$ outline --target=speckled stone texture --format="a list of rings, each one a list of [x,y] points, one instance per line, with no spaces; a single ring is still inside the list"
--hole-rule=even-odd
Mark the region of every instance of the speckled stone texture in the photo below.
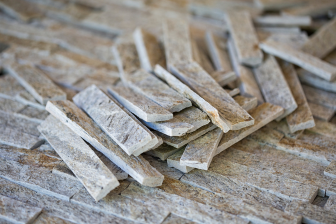
[[[180,150],[180,148],[176,148],[172,146],[168,145],[164,143],[165,144],[163,144],[157,148],[147,152],[145,153],[154,157],[156,157],[162,160],[162,161],[167,160],[168,157],[172,155],[176,152]]]
[[[316,103],[308,102],[308,104],[312,113],[314,117],[315,118],[320,119],[324,121],[330,121],[333,116],[334,116],[335,112],[335,110],[331,108],[327,107],[324,106]],[[316,124],[316,119],[315,122]]]
[[[324,171],[324,173],[325,175],[330,177],[332,178],[336,178],[336,161],[332,161]]]
[[[73,222],[68,221],[58,217],[49,215],[48,213],[44,212],[42,212],[36,219],[33,223],[36,224],[72,224]]]
[[[280,33],[275,33],[269,35],[266,39],[274,40],[274,41],[285,44],[292,47],[292,48],[299,49],[303,46],[308,39],[308,35],[307,34],[303,32],[298,33],[294,33],[278,32]]]
[[[18,81],[28,92],[32,94],[37,101],[46,106],[47,101],[52,100],[66,100],[66,94],[49,79],[39,70],[29,65],[13,64],[5,68],[7,71],[18,80]]]
[[[237,54],[240,63],[250,66],[256,66],[262,63],[263,55],[261,51],[258,46],[259,41],[255,30],[253,24],[251,16],[248,11],[235,11],[226,13],[225,20],[227,22],[228,26]]]
[[[327,91],[334,92],[335,94],[336,90],[336,81],[333,81],[331,82],[321,78],[303,69],[299,69],[298,71],[297,69],[298,76],[301,82],[310,86]]]
[[[304,85],[302,85],[304,92],[308,101],[311,102],[319,104],[333,109],[336,110],[336,93],[333,93],[325,91],[308,86]]]
[[[267,102],[280,106],[284,108],[284,113],[276,119],[280,120],[285,117],[291,113],[297,108],[297,104],[295,100],[288,84],[287,83],[283,73],[281,70],[279,65],[276,60],[273,56],[267,55],[264,62],[259,66],[254,69],[254,74],[266,101]]]
[[[99,128],[100,127],[82,111],[69,101],[50,101],[47,105],[47,110],[73,131],[95,147],[99,151],[101,152],[114,163],[143,185],[158,186],[162,184],[163,176],[155,169],[141,156],[136,157],[134,156],[129,156],[110,138]]]
[[[134,151],[139,149],[149,143],[152,139],[150,133],[145,129],[144,129],[135,121],[123,110],[108,96],[104,92],[94,85],[93,85],[78,93],[73,99],[74,103],[85,111],[107,135],[115,141],[128,155],[132,155]]]
[[[185,147],[181,148],[176,152],[167,158],[167,163],[168,167],[173,167],[178,170],[179,170],[184,173],[187,173],[194,169],[195,168],[184,165],[181,165],[180,162],[182,156],[185,150]]]
[[[266,9],[271,10],[277,10],[285,8],[290,7],[296,6],[301,4],[304,2],[301,0],[290,0],[286,1],[278,0],[257,0],[255,1],[257,6],[266,10]]]
[[[258,101],[256,97],[247,97],[239,95],[232,98],[245,110],[248,111],[248,112],[257,107],[258,103]]]
[[[287,16],[289,17],[283,16],[278,16],[274,15],[276,16],[260,16],[254,19],[254,22],[259,25],[270,26],[309,26],[311,23],[311,18],[308,16]]]
[[[308,131],[319,134],[323,135],[332,139],[336,141],[336,124],[330,123],[331,122],[322,121],[318,119],[316,119],[315,122],[316,126],[307,130]]]
[[[324,209],[335,213],[336,211],[336,195],[331,195],[328,199],[327,203],[325,204]]]
[[[88,191],[93,198],[97,201],[106,196],[110,191],[119,186],[118,180],[86,143],[81,138],[65,125],[60,122],[54,117],[51,115],[39,126],[39,130],[49,143],[55,150]]]
[[[276,42],[272,40],[268,40],[263,42],[259,45],[261,49],[267,53],[271,54],[284,60],[292,63],[302,68],[307,70],[316,75],[328,81],[333,81],[336,77],[336,67],[306,53],[299,50],[293,48],[287,45]]]

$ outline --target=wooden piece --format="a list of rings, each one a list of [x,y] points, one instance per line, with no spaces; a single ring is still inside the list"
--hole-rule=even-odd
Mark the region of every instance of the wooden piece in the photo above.
[[[307,99],[310,102],[316,103],[333,109],[336,110],[336,93],[327,92],[319,89],[315,89],[315,88],[304,85],[302,85],[304,91]]]
[[[244,127],[248,126],[253,125],[254,121],[252,117],[232,99],[226,91],[221,87],[196,63],[192,62],[193,63],[181,64],[177,65],[172,68],[174,75],[178,77],[182,80],[192,89],[212,105],[218,110],[220,115],[224,120],[231,130],[238,130]]]
[[[297,69],[298,76],[301,82],[310,86],[327,91],[336,93],[336,81],[329,82],[305,70],[301,69],[299,69],[298,71]]]
[[[122,104],[127,109],[138,117],[145,121],[149,122],[153,122],[169,120],[173,118],[173,114],[167,110],[150,100],[146,97],[141,94],[135,93],[131,88],[124,86],[119,86],[113,87],[111,86],[108,90],[110,94]]]
[[[332,178],[336,178],[336,161],[332,161],[326,168],[324,171],[324,175],[328,176]]]
[[[309,26],[311,23],[311,18],[308,16],[262,16],[254,19],[254,23],[261,25],[282,26]]]
[[[239,62],[246,65],[251,66],[258,66],[262,62],[263,55],[258,46],[258,40],[252,21],[251,17],[249,13],[245,11],[236,11],[234,12],[227,12],[225,18],[228,25],[229,29],[237,54]]]
[[[323,58],[329,54],[330,52],[336,48],[336,44],[334,40],[336,36],[336,18],[335,18],[322,27],[312,35],[309,39],[303,46],[301,49],[302,51],[314,56],[318,58]],[[336,5],[335,3],[335,7],[336,9]]]
[[[263,63],[258,67],[254,68],[254,73],[264,97],[267,102],[283,107],[285,112],[281,116],[277,118],[278,121],[290,114],[295,110],[298,106],[289,87],[283,74],[276,60],[273,56],[268,55]]]
[[[246,97],[238,95],[233,98],[244,110],[248,111],[248,112],[256,107],[257,107],[258,103],[258,102],[256,97]]]
[[[336,77],[336,67],[329,64],[315,57],[296,49],[294,49],[284,44],[279,43],[272,40],[268,40],[259,44],[262,50],[277,57],[301,67],[324,79],[329,81],[333,81]]]
[[[325,121],[330,121],[333,116],[334,116],[335,112],[335,110],[328,107],[326,107],[322,105],[310,102],[308,102],[308,104],[312,113],[314,117]]]
[[[99,151],[103,153],[107,157],[114,163],[143,185],[156,186],[161,185],[163,178],[164,177],[148,164],[148,162],[141,157],[129,156],[110,138],[83,112],[72,103],[69,101],[50,101],[47,105],[47,110],[76,133],[95,147]]]

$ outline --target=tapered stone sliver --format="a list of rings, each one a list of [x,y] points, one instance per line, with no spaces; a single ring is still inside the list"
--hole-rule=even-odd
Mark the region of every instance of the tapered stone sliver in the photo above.
[[[49,101],[47,105],[46,109],[63,123],[67,125],[70,129],[76,133],[102,153],[118,166],[140,183],[147,186],[157,186],[161,185],[164,177],[141,156],[136,157],[134,156],[129,156],[110,138],[99,128],[100,127],[82,111],[72,103],[69,101]]]
[[[44,137],[68,166],[88,191],[93,198],[97,201],[106,196],[110,191],[119,186],[118,180],[86,143],[85,143],[83,139],[54,117],[51,114],[38,128]]]

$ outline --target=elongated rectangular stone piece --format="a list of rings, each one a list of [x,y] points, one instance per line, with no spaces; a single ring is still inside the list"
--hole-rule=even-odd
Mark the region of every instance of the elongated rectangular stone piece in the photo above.
[[[74,103],[85,111],[107,135],[115,141],[128,155],[132,155],[134,151],[149,143],[152,139],[150,133],[144,129],[135,121],[123,110],[108,96],[104,92],[94,85],[93,85],[78,93],[73,99]]]
[[[326,168],[324,171],[324,175],[328,176],[332,178],[336,178],[336,161],[332,161]]]
[[[12,199],[2,195],[0,195],[0,219],[7,221],[10,223],[20,223],[25,224],[32,223],[42,211],[42,209],[37,207],[32,206],[28,204]]]
[[[323,61],[318,58],[284,44],[282,44],[273,40],[267,40],[259,44],[260,48],[267,53],[271,54],[284,60],[292,63],[302,68],[307,70],[320,77],[328,81],[333,81],[336,77],[336,67]]]
[[[124,86],[115,86],[108,89],[109,93],[123,105],[127,109],[138,117],[145,121],[149,122],[153,122],[169,120],[173,118],[173,114],[164,108],[157,104],[152,101],[143,95],[134,92],[131,88]]]
[[[199,94],[202,98],[208,102],[218,110],[220,115],[224,120],[231,130],[238,130],[248,126],[253,125],[254,121],[252,117],[232,99],[228,93],[208,74],[207,74],[197,63],[193,62],[191,63],[175,65],[172,69],[175,76],[179,77],[184,82],[194,91]]]
[[[280,120],[285,117],[291,113],[297,108],[297,104],[282,72],[275,58],[271,55],[267,55],[264,62],[258,67],[254,68],[254,73],[264,97],[267,102],[283,107],[285,112],[281,116],[276,119]]]
[[[334,116],[335,112],[335,110],[331,108],[327,107],[324,106],[316,103],[308,102],[308,104],[312,113],[314,117],[325,121],[330,121],[333,116]]]
[[[84,140],[65,125],[60,122],[54,117],[51,114],[39,127],[38,129],[58,154],[88,191],[93,198],[97,201],[106,196],[110,191],[119,186],[118,180],[86,143],[85,144]]]
[[[254,23],[255,23],[259,25],[280,26],[309,26],[311,23],[311,18],[308,16],[261,16],[254,19]]]
[[[47,105],[47,110],[73,131],[79,135],[85,140],[94,146],[97,150],[101,152],[114,163],[143,185],[156,186],[162,185],[163,176],[155,169],[141,156],[136,157],[134,156],[129,156],[110,138],[101,130],[97,124],[92,120],[82,111],[69,101],[50,101]]]
[[[336,195],[330,195],[330,196],[327,201],[327,202],[324,207],[324,209],[335,213],[336,211]]]
[[[304,85],[302,85],[304,92],[308,101],[310,102],[319,104],[330,108],[336,110],[336,93],[333,93],[325,91],[308,86]]]
[[[160,159],[163,161],[167,160],[167,158],[175,153],[180,150],[180,148],[176,148],[167,144],[163,143],[165,144],[163,144],[157,148],[149,151],[145,153],[147,154]]]
[[[251,15],[246,11],[237,11],[233,12],[227,12],[225,18],[226,23],[227,22],[228,26],[235,48],[237,52],[238,59],[240,63],[250,66],[256,66],[262,63],[263,55],[261,51],[258,46],[259,41],[258,40],[257,35],[252,22]]]
[[[316,124],[315,127],[308,129],[307,130],[307,131],[323,135],[324,136],[328,137],[332,139],[336,140],[336,124],[330,123],[331,122],[322,121],[318,119],[316,119],[315,124]]]
[[[301,69],[300,69],[296,71],[301,82],[310,86],[327,91],[336,93],[336,81],[329,82],[305,70]]]
[[[305,3],[305,1],[303,0],[289,0],[285,1],[279,0],[256,0],[254,1],[256,5],[257,6],[265,10],[279,10],[279,9],[291,7],[299,5]]]
[[[246,97],[239,95],[232,98],[245,110],[248,111],[248,112],[256,107],[257,107],[258,103],[258,101],[256,97]]]
[[[29,65],[12,64],[12,65],[6,67],[7,71],[18,80],[18,81],[28,92],[32,94],[37,101],[44,105],[50,100],[66,100],[66,94],[49,79],[40,71],[35,68]]]
[[[192,105],[190,101],[182,95],[172,89],[158,78],[142,69],[141,69],[131,74],[124,74],[123,82],[140,94],[142,94],[167,110],[171,112],[178,112]]]
[[[216,152],[217,148],[218,145],[223,135],[223,132],[218,128],[217,128],[213,130],[200,137],[193,141],[189,142],[184,151],[182,156],[180,160],[180,165],[192,167],[200,169],[207,170],[211,163],[212,159]]]
[[[202,97],[192,90],[186,85],[159,65],[156,65],[155,70],[155,74],[162,79],[168,83],[172,88],[192,101],[204,111],[208,115],[212,122],[213,123],[222,129],[224,133],[228,132],[230,129],[228,126],[220,116],[218,110],[212,106],[209,102],[205,101]]]
[[[325,0],[327,1],[319,2],[313,1],[309,2],[302,6],[285,9],[281,11],[281,14],[285,15],[298,16],[307,16],[316,17],[325,15],[329,10],[334,9],[336,8],[336,4],[335,1],[331,0]]]

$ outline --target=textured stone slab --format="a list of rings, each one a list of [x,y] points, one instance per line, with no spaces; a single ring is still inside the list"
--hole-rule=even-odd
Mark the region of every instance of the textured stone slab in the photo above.
[[[239,88],[235,88],[231,90],[229,89],[225,89],[226,92],[232,97],[233,97],[239,94],[240,92]]]
[[[311,18],[308,16],[262,16],[254,19],[254,23],[260,25],[281,26],[309,26],[311,23]]]
[[[162,161],[167,160],[168,157],[172,155],[176,152],[180,150],[180,148],[176,148],[172,146],[168,145],[164,143],[165,144],[163,144],[157,148],[147,152],[145,153],[154,157],[156,157],[162,160]]]
[[[336,195],[330,195],[330,196],[327,201],[327,202],[324,207],[324,209],[335,213],[336,211]]]
[[[314,117],[325,121],[330,121],[333,116],[334,116],[335,112],[335,110],[316,103],[308,102],[308,104],[312,113]]]
[[[303,130],[298,131],[294,133],[291,132],[285,119],[283,119],[283,120],[275,122],[276,121],[270,122],[267,126],[267,128],[270,128],[275,130],[281,133],[285,136],[289,138],[296,139],[303,133]]]
[[[176,223],[185,224],[195,224],[197,223],[190,220],[183,218],[179,216],[175,215],[171,213],[171,215],[170,213],[162,223],[163,224],[178,224]]]
[[[97,201],[106,196],[108,193],[119,185],[118,180],[86,143],[81,138],[65,125],[60,122],[53,116],[49,116],[39,127],[39,130],[49,143],[55,150],[88,191],[93,198]]]
[[[144,129],[135,121],[122,109],[116,104],[104,92],[94,85],[92,85],[76,95],[73,99],[74,103],[85,111],[107,135],[115,141],[128,155],[132,155],[134,151],[139,149],[149,143],[152,139],[151,135],[148,131]]]
[[[28,22],[33,19],[42,18],[43,14],[36,6],[32,1],[28,3],[24,1],[20,0],[14,2],[9,0],[1,0],[0,5],[1,9],[7,14],[12,17],[16,19],[24,22]]]
[[[181,64],[177,65],[172,68],[174,75],[178,77],[186,83],[187,85],[218,110],[220,115],[224,120],[231,130],[238,130],[244,127],[248,126],[253,125],[254,121],[252,117],[231,98],[228,93],[213,80],[211,76],[206,73],[197,63],[194,62],[186,64]]]
[[[225,133],[218,146],[216,153],[216,155],[218,154],[239,141],[262,127],[278,117],[282,114],[283,114],[283,108],[268,103],[264,103],[256,108],[250,112],[252,117],[255,119],[255,123],[253,126],[247,127],[246,128],[235,131],[231,131],[227,133]]]
[[[26,107],[19,111],[16,115],[27,119],[35,122],[40,123],[44,120],[46,119],[46,118],[49,114],[47,111],[43,110],[30,106],[26,106]]]
[[[297,69],[298,76],[301,82],[310,86],[327,91],[336,93],[336,81],[334,81],[330,82],[318,77],[319,76],[314,75],[306,70],[300,69],[298,71]]]
[[[68,221],[58,217],[54,216],[52,216],[44,212],[42,212],[33,223],[36,224],[47,224],[45,223],[54,224],[72,224],[72,222]]]
[[[194,169],[194,167],[190,167],[185,165],[181,165],[180,161],[183,154],[185,150],[185,147],[183,147],[183,148],[176,152],[172,155],[167,158],[167,163],[168,167],[172,167],[179,170],[184,173],[187,173]]]
[[[336,35],[335,33],[336,25],[336,19],[333,19],[313,34],[309,39],[303,46],[301,49],[302,51],[312,55],[318,58],[323,58],[329,54],[330,52],[336,48],[336,45],[334,40]]]
[[[296,6],[304,3],[304,1],[302,0],[290,0],[286,1],[278,0],[255,0],[255,4],[259,7],[263,8],[265,10],[278,10],[284,8]]]
[[[141,157],[129,156],[110,138],[82,111],[69,101],[59,101],[57,102],[51,102],[47,104],[47,110],[85,140],[94,146],[97,150],[101,152],[115,164],[142,184],[152,186],[157,186],[162,184],[163,176],[152,167],[150,166],[148,162]]]
[[[336,219],[336,214],[330,211],[327,211],[323,209],[323,208],[306,202],[292,201],[291,203],[286,206],[285,212],[299,216],[302,216],[302,223],[333,223]]]
[[[336,77],[336,67],[333,66],[317,58],[306,53],[288,46],[272,40],[268,40],[259,44],[260,48],[264,51],[275,56],[299,66],[304,69],[308,70],[314,74],[324,79],[329,81],[333,81]]]
[[[279,65],[276,60],[273,56],[268,55],[263,63],[259,67],[254,68],[254,72],[256,79],[259,84],[261,90],[266,101],[275,105],[280,106],[284,108],[284,112],[281,116],[276,119],[279,120],[285,117],[293,112],[298,106],[294,98],[290,88],[286,81],[283,73],[281,70]]]
[[[0,195],[0,200],[1,204],[0,211],[0,218],[7,221],[11,223],[22,223],[26,224],[33,222],[42,211],[42,209],[30,205],[10,198],[2,195]]]
[[[26,107],[24,104],[14,101],[10,99],[4,98],[0,98],[0,110],[4,112],[11,113],[15,113],[20,111]]]
[[[165,66],[165,57],[163,47],[155,36],[141,28],[137,28],[134,32],[133,34],[134,40],[139,57],[141,65],[142,68],[149,72],[153,71],[156,64],[158,64],[162,66]]]
[[[216,152],[217,148],[218,145],[223,135],[223,132],[218,128],[217,128],[213,130],[200,137],[193,141],[189,142],[184,151],[182,156],[180,160],[180,165],[183,166],[187,166],[205,170],[207,170],[211,163],[212,159]]]
[[[262,63],[263,55],[261,51],[257,46],[259,42],[252,21],[251,16],[248,12],[244,11],[238,11],[226,13],[225,20],[227,22],[228,26],[237,54],[239,62],[246,65],[251,66],[256,66]]]
[[[150,122],[169,120],[173,118],[173,114],[164,108],[158,105],[146,97],[141,94],[135,93],[132,89],[125,86],[118,86],[114,87],[110,87],[108,91],[115,98],[127,109],[138,117],[145,121]]]
[[[32,94],[37,101],[44,105],[46,104],[48,100],[66,100],[66,94],[49,80],[42,72],[28,65],[23,65],[15,64],[6,68],[11,75],[15,77],[26,90]]]
[[[300,34],[301,32],[300,28],[298,27],[282,27],[264,26],[260,26],[255,28],[258,33],[263,32],[269,33],[272,34],[281,34],[279,33],[288,34]]]
[[[124,76],[124,82],[135,91],[139,93],[144,95],[167,110],[171,112],[177,112],[182,110],[192,105],[190,101],[182,95],[172,89],[167,85],[155,76],[149,73],[142,69],[141,69],[136,72],[130,75],[126,74]]]
[[[319,104],[330,108],[336,110],[336,93],[333,93],[325,91],[308,86],[304,85],[302,85],[304,92],[308,101],[310,102]]]
[[[304,32],[300,32],[302,33],[278,33],[270,34],[270,36],[266,39],[270,39],[287,45],[293,47],[291,48],[300,49],[308,40],[308,35]]]
[[[238,82],[239,88],[242,95],[248,96],[252,96],[257,97],[258,101],[261,103],[265,102],[264,101],[263,97],[251,69],[240,64],[238,57],[233,45],[232,39],[230,37],[227,44],[228,50],[232,64],[233,67],[235,72],[238,76],[239,77]]]
[[[179,196],[174,194],[170,194],[163,191],[159,189],[155,188],[144,187],[132,182],[126,190],[122,192],[122,196],[130,198],[134,198],[139,201],[145,204],[151,204],[161,206],[164,212],[165,211],[169,210],[173,213],[184,218],[197,222],[212,223],[247,223],[249,222],[238,217],[223,211],[219,210],[213,210],[210,206],[199,203]],[[152,195],[157,195],[157,197],[152,197]]]
[[[332,178],[336,178],[336,161],[332,161],[326,168],[324,171],[324,173],[325,175],[330,177]]]
[[[53,168],[52,173],[56,175],[65,176],[63,177],[69,178],[74,180],[78,180],[74,173],[70,170],[66,164],[63,161],[61,162]]]
[[[258,106],[258,101],[256,97],[246,97],[238,95],[233,98],[244,110],[249,111],[253,109]]]
[[[281,13],[285,15],[300,16],[310,16],[314,17],[321,16],[325,15],[330,9],[332,9],[336,8],[336,4],[335,2],[331,0],[326,0],[328,1],[320,2],[316,2],[314,1],[310,2],[303,6],[285,9],[284,10],[283,9]]]
[[[228,126],[220,116],[218,110],[211,105],[195,92],[192,90],[178,79],[168,72],[163,68],[161,66],[157,65],[155,68],[155,74],[162,79],[168,83],[173,89],[182,94],[186,97],[192,101],[204,111],[208,115],[212,122],[213,123],[222,129],[225,133],[229,131],[230,130]]]
[[[315,127],[311,128],[306,131],[309,131],[315,133],[320,134],[324,136],[328,137],[331,139],[332,139],[336,140],[336,125],[332,123],[324,121],[322,121],[318,119],[316,119],[315,124],[316,124]]]

